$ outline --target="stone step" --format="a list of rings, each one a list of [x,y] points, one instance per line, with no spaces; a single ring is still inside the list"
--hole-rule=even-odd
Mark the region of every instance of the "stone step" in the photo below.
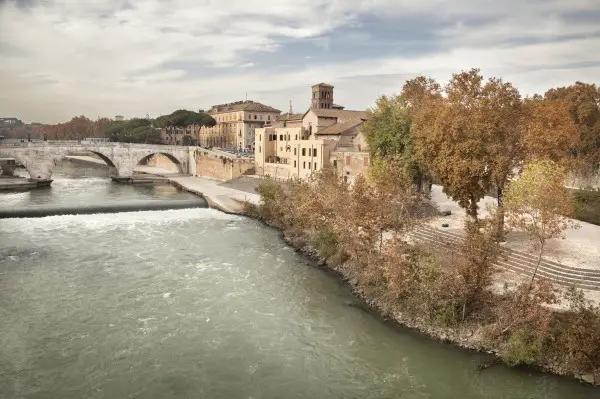
[[[461,239],[465,239],[463,234],[448,232],[428,225],[424,225],[419,228],[426,230],[433,231],[447,237],[453,237]],[[503,250],[510,251],[515,254],[527,257],[532,257],[537,263],[537,257],[527,253],[520,251],[512,249],[507,248],[503,248]],[[572,267],[568,267],[571,269],[580,271],[584,273],[590,272],[595,273],[596,271],[592,269],[586,268]],[[561,268],[565,267],[565,265],[546,259],[542,259],[545,263]]]
[[[568,287],[575,286],[582,289],[600,291],[600,281],[596,277],[592,278],[571,273],[570,268],[565,266],[563,270],[559,271],[547,268],[541,263],[536,276],[542,278],[548,279],[562,286]],[[535,265],[521,262],[517,259],[506,259],[500,258],[493,264],[503,269],[512,271],[525,276],[531,276],[535,269]],[[411,237],[418,241],[426,243],[438,250],[449,250],[456,253],[459,252],[458,246],[450,243],[441,241],[436,237],[419,231],[411,233]]]
[[[542,258],[541,264],[545,267],[553,270],[557,272],[564,272],[582,277],[600,281],[600,270],[573,267],[564,265]],[[501,252],[502,256],[517,259],[522,262],[528,263],[534,267],[537,265],[537,256],[536,256],[508,248],[501,247]],[[421,231],[436,237],[442,237],[456,245],[461,245],[465,237],[458,236],[460,235],[444,232],[439,232],[434,229],[429,228],[427,229],[418,229]]]
[[[543,259],[539,266],[548,270],[548,271],[569,276],[598,281],[600,281],[600,271],[588,270],[583,274],[580,270],[565,266],[558,268],[553,265],[547,264]],[[502,253],[500,255],[500,259],[504,261],[509,261],[518,263],[533,270],[537,264],[537,258],[533,257],[523,257],[510,250],[503,249]],[[458,248],[462,245],[462,241],[455,240],[442,239],[433,233],[422,231],[414,231],[412,234],[418,235],[433,241],[438,241],[443,242],[450,246],[454,246]]]

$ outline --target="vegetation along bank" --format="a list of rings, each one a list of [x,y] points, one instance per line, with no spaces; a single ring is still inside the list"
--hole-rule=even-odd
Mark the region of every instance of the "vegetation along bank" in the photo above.
[[[600,155],[598,142],[590,139],[600,125],[590,124],[590,112],[599,117],[600,92],[595,86],[578,83],[570,88],[553,89],[544,95],[523,99],[512,85],[494,77],[485,81],[477,69],[456,74],[443,89],[435,80],[421,77],[406,82],[400,95],[380,98],[365,125],[373,162],[368,174],[348,183],[327,168],[307,181],[265,182],[258,189],[262,201],[256,206],[247,203],[245,213],[281,230],[287,242],[342,276],[362,299],[384,316],[436,338],[468,348],[490,352],[509,366],[528,366],[600,385],[600,309],[577,289],[561,290],[534,275],[510,287],[492,266],[499,254],[499,243],[509,229],[521,230],[529,237],[541,260],[548,241],[577,226],[570,217],[575,214],[573,197],[564,186],[569,172],[595,169]],[[464,244],[455,252],[443,252],[408,240],[410,231],[427,221],[435,212],[426,189],[434,179],[442,184],[444,192],[464,208],[466,215]],[[483,219],[477,205],[485,194],[494,190],[498,205]],[[589,98],[588,105],[585,119],[576,105]],[[595,196],[590,194],[580,203],[591,203]]]

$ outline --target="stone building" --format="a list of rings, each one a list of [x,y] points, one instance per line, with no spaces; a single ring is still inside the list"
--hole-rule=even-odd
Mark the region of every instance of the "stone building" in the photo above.
[[[183,145],[185,135],[189,135],[187,130],[189,129],[180,127],[167,127],[161,129],[161,140],[164,144],[175,145]],[[199,137],[191,136],[196,139]]]
[[[347,110],[333,102],[333,86],[323,83],[312,86],[311,107],[303,114],[294,114],[291,109],[269,126],[255,129],[255,137],[256,147],[255,154],[256,172],[261,175],[267,175],[280,179],[305,178],[327,166],[337,169],[339,173],[351,181],[359,174],[363,173],[370,164],[370,159],[364,134],[360,128],[367,117],[367,112]]]
[[[216,147],[254,151],[255,128],[261,128],[276,120],[281,113],[281,111],[269,106],[249,100],[225,104],[215,105],[206,112],[215,119],[217,123],[214,127],[201,127],[198,131],[198,135],[200,146],[207,147]]]

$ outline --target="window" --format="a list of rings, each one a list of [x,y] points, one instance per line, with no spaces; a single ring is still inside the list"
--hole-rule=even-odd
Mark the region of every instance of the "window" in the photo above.
[[[314,170],[317,170],[317,164],[315,161],[314,166]]]
[[[262,113],[260,116],[260,120],[263,120],[263,116]]]
[[[270,122],[271,118],[270,120],[270,115],[267,115],[267,120],[269,120]]]
[[[261,134],[259,134],[259,141],[261,141]]]
[[[333,160],[333,165],[334,169],[337,169],[337,160]]]
[[[294,148],[294,155],[298,154],[297,153],[296,149],[297,150],[298,149]]]
[[[310,171],[311,167],[311,162],[308,162],[308,168]]]
[[[306,169],[306,162],[303,162],[303,169]]]
[[[296,160],[294,160],[294,167],[296,167]]]
[[[257,118],[257,116],[255,113],[254,115],[254,120],[258,119]]]
[[[295,140],[298,140],[298,135],[295,135]]]
[[[280,135],[280,141],[283,141],[284,140],[283,135]]]
[[[317,150],[315,147],[313,150],[313,157],[316,157],[317,155]]]
[[[306,149],[304,148],[302,148],[302,156],[305,156],[306,154]]]

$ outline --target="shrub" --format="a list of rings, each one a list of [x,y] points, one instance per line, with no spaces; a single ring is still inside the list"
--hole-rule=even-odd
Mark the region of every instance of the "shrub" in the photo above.
[[[510,366],[525,365],[532,365],[541,362],[543,351],[543,341],[539,335],[535,334],[535,330],[528,326],[523,325],[513,330],[510,334],[507,341],[502,347],[501,356],[504,362]]]
[[[326,228],[323,228],[314,233],[312,237],[311,242],[313,246],[317,251],[320,257],[326,261],[333,257],[338,251],[338,240],[334,232]]]

